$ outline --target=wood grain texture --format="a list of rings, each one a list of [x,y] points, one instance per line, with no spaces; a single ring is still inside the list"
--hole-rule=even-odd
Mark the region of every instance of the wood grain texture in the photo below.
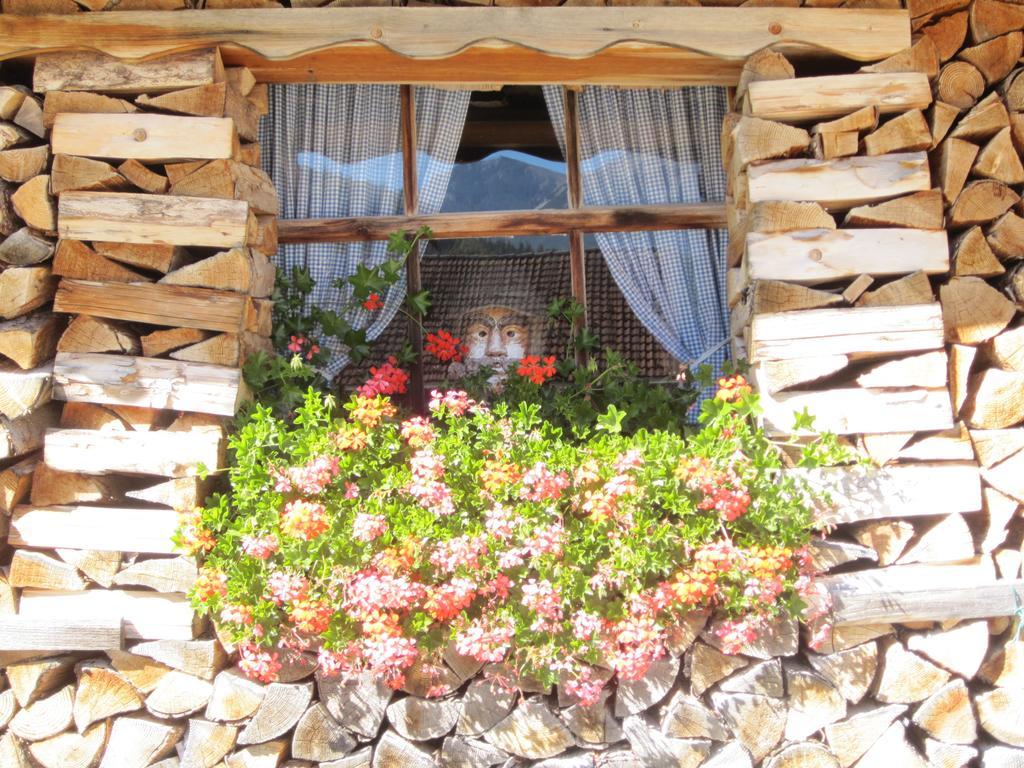
[[[86,157],[126,160],[133,159],[149,162],[172,162],[198,160],[228,159],[232,157],[237,139],[232,120],[218,117],[192,117],[143,113],[129,114],[88,114],[66,113],[57,115],[52,129],[51,142],[54,154],[65,154]]]
[[[99,50],[69,52],[80,47],[81,42],[92,38],[80,37],[78,43],[67,46],[63,53],[37,56],[33,70],[33,87],[37,92],[62,91],[69,92],[94,91],[125,94],[140,93],[153,94],[212,83],[223,76],[223,68],[215,49],[195,50],[161,58],[157,61],[122,63],[103,55]]]
[[[0,616],[0,651],[40,650],[45,651],[100,651],[123,648],[121,620],[116,617],[74,620],[58,615],[34,617],[22,615]]]
[[[21,597],[19,615],[31,619],[52,619],[55,615],[71,621],[87,619],[102,621],[124,620],[124,636],[129,639],[178,639],[191,640],[196,634],[198,623],[185,594],[164,594],[140,590],[110,590],[60,591],[25,590]]]
[[[124,193],[71,192],[61,195],[58,206],[58,233],[65,239],[148,244],[153,243],[189,246],[232,247],[246,245],[254,218],[246,201]]]
[[[179,524],[176,512],[172,510],[77,506],[55,506],[51,507],[21,506],[14,509],[9,537],[10,544],[17,547],[66,548],[163,554],[172,554],[176,551],[172,538]]]
[[[834,281],[866,274],[876,277],[903,275],[920,271],[926,274],[943,274],[949,271],[948,235],[944,230],[917,230],[893,228],[887,229],[813,230],[776,234],[751,233],[747,237],[747,269],[751,280],[780,280],[809,285]]]
[[[864,73],[778,80],[767,80],[751,83],[747,91],[744,111],[756,117],[787,122],[811,122],[836,118],[867,106],[877,106],[881,115],[927,107],[933,99],[927,76],[923,73],[909,72],[905,73]]]
[[[210,470],[223,465],[224,453],[223,438],[219,431],[207,430],[188,432],[105,432],[81,429],[50,429],[45,436],[44,457],[48,466],[66,472],[80,472],[92,474],[127,473],[156,475],[166,477],[186,477],[198,475],[200,463]]]
[[[271,9],[182,11],[171,14],[146,11],[15,18],[6,14],[0,21],[0,59],[46,51],[80,49],[85,41],[93,50],[126,59],[150,58],[184,50],[220,45],[228,63],[247,65],[263,81],[275,62],[295,61],[293,81],[306,81],[319,66],[333,82],[464,82],[469,78],[503,82],[501,62],[506,59],[515,82],[559,82],[557,67],[544,68],[561,60],[563,71],[577,61],[581,80],[596,73],[588,57],[607,58],[608,49],[618,45],[639,58],[670,52],[675,66],[646,67],[663,82],[716,82],[738,82],[744,58],[770,45],[785,53],[825,50],[854,60],[871,61],[884,58],[910,46],[910,23],[905,11],[854,9],[718,8],[609,8],[559,7],[513,8],[378,8],[294,8],[285,13]],[[486,53],[487,66],[467,67],[476,52]],[[405,61],[404,73],[392,60]]]
[[[232,416],[247,393],[239,369],[225,366],[173,360],[88,353],[57,353],[54,364],[54,397],[67,401],[125,405]]]

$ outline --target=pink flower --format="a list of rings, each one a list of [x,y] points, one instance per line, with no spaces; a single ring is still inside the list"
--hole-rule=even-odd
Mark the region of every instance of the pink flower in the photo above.
[[[522,478],[523,486],[520,493],[522,499],[538,502],[548,500],[557,500],[569,483],[569,477],[564,471],[557,474],[550,471],[543,462],[537,462]]]
[[[280,571],[274,571],[267,577],[267,585],[271,600],[279,606],[303,598],[308,594],[309,584],[305,577],[295,574],[290,574]]]
[[[412,448],[422,448],[431,444],[435,438],[435,433],[429,421],[422,417],[414,417],[402,423],[401,428],[401,435]]]
[[[253,621],[251,610],[248,606],[228,604],[223,607],[220,613],[220,621],[226,623],[232,623],[244,626],[250,625]]]
[[[523,605],[537,615],[530,629],[534,631],[556,632],[559,628],[558,624],[563,620],[563,612],[561,602],[561,597],[555,587],[547,580],[530,579],[522,584]]]
[[[731,620],[723,621],[715,631],[715,634],[721,642],[721,651],[728,655],[734,655],[742,653],[744,647],[755,641],[758,637],[760,622],[753,618],[749,617],[740,620]]]
[[[277,538],[272,534],[268,534],[263,536],[247,536],[243,537],[241,546],[243,553],[251,557],[262,560],[266,560],[279,550],[279,544]]]
[[[477,586],[473,581],[463,578],[454,578],[448,582],[440,584],[431,588],[425,606],[425,610],[438,621],[445,622],[450,620],[469,607],[476,595]]]
[[[530,538],[526,541],[525,545],[530,551],[533,557],[539,557],[545,555],[551,555],[556,558],[562,558],[565,532],[562,522],[558,521],[548,526],[537,529]]]
[[[239,669],[248,677],[266,683],[270,683],[276,681],[282,665],[278,660],[278,654],[274,652],[268,652],[251,643],[245,643],[238,646],[240,658],[238,663]]]
[[[281,514],[280,521],[282,531],[287,535],[309,541],[314,539],[323,533],[331,526],[324,505],[299,499],[287,503]]]
[[[334,609],[332,605],[323,600],[305,599],[294,601],[288,609],[289,618],[298,631],[309,634],[320,634],[327,631],[334,613]]]
[[[347,500],[358,499],[360,494],[358,485],[349,481],[345,481],[345,489],[344,498]]]
[[[355,516],[353,523],[353,537],[358,540],[363,542],[368,543],[384,535],[388,529],[387,519],[382,515],[366,513],[360,513]]]
[[[410,377],[409,373],[397,366],[398,359],[394,356],[390,356],[387,361],[381,365],[370,368],[371,377],[361,386],[357,390],[359,395],[366,398],[371,398],[380,395],[404,394],[407,390],[407,385]]]
[[[442,572],[448,574],[454,573],[459,567],[474,569],[479,567],[479,558],[487,554],[488,548],[484,537],[470,537],[466,535],[439,542],[430,556],[430,562]]]
[[[394,689],[401,688],[405,682],[403,671],[415,664],[420,655],[414,639],[403,637],[387,636],[370,639],[363,643],[363,656],[367,670],[382,676],[387,684]]]
[[[486,511],[485,516],[485,527],[490,535],[502,541],[507,541],[514,535],[515,527],[511,518],[509,511],[500,504],[495,504],[492,508]]]
[[[468,626],[457,633],[455,639],[455,646],[458,653],[474,658],[477,662],[488,663],[496,663],[502,661],[506,654],[514,636],[514,625],[509,621],[494,623],[482,618],[472,620]]]
[[[287,346],[288,350],[294,353],[301,353],[307,341],[303,336],[292,335]]]
[[[599,615],[580,610],[576,612],[573,616],[572,620],[573,624],[573,631],[576,638],[582,641],[588,641],[597,635],[600,631],[603,624],[602,620]]]
[[[333,456],[321,455],[312,459],[304,465],[287,468],[283,470],[271,469],[271,473],[276,479],[275,491],[286,493],[296,489],[301,493],[308,496],[315,496],[324,490],[335,478],[339,472],[339,459]]]
[[[426,591],[422,584],[413,581],[405,576],[397,576],[368,569],[355,573],[346,586],[343,607],[353,618],[359,619],[375,615],[381,611],[391,611],[402,612],[414,609],[424,598]]]
[[[578,697],[580,705],[585,707],[597,704],[600,700],[606,681],[600,677],[593,676],[591,667],[584,667],[578,671],[578,676],[561,684],[566,695]]]
[[[606,655],[613,669],[620,678],[626,680],[638,680],[645,676],[651,664],[665,654],[664,630],[652,617],[626,617],[618,622],[613,628],[611,642],[606,651]]]
[[[478,406],[464,391],[452,390],[444,392],[437,390],[432,390],[431,393],[432,398],[429,404],[430,411],[436,413],[443,408],[455,416],[463,416],[471,407]]]

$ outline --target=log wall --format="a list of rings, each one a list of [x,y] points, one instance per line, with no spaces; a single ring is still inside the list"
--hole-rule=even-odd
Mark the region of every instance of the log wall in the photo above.
[[[770,428],[785,436],[804,407],[868,458],[866,466],[811,474],[838,502],[820,514],[834,532],[817,546],[826,622],[782,622],[736,657],[720,653],[714,618],[694,614],[644,681],[610,687],[600,705],[583,708],[556,687],[516,697],[494,685],[468,660],[450,654],[441,670],[415,670],[399,693],[369,678],[345,685],[316,676],[312,658],[290,657],[279,682],[262,686],[238,676],[230,652],[194,618],[185,597],[197,566],[170,548],[175,510],[202,500],[199,462],[212,467],[223,454],[223,423],[246,394],[237,371],[246,354],[266,347],[277,195],[259,170],[254,131],[266,94],[241,70],[224,70],[214,50],[109,70],[50,59],[36,94],[0,85],[0,358],[0,524],[8,543],[0,581],[0,765],[133,767],[368,766],[752,766],[1024,766],[1024,647],[1010,622],[1024,593],[1020,580],[1024,454],[1021,300],[1015,266],[1024,255],[1020,116],[1024,103],[1015,86],[1024,13],[992,0],[911,2],[916,47],[856,74],[798,77],[787,60],[768,52],[751,58],[722,136],[730,187],[730,295],[736,356],[751,358]],[[4,0],[4,12],[78,10],[71,0]],[[119,7],[169,7],[149,0],[121,0]],[[424,699],[429,686],[448,692],[441,699]]]

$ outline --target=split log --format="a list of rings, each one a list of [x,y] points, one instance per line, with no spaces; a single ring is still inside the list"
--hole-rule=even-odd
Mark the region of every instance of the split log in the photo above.
[[[785,739],[791,741],[801,741],[823,727],[846,717],[846,700],[834,686],[816,673],[792,667],[786,673],[788,714],[785,729]]]
[[[57,345],[57,351],[65,353],[97,353],[110,352],[136,355],[142,350],[138,336],[132,331],[114,322],[84,314],[79,314],[72,321],[61,337]]]
[[[822,308],[842,303],[843,299],[842,295],[782,281],[763,280],[753,283],[751,310],[756,315],[786,312],[794,310]]]
[[[663,734],[671,738],[708,738],[717,741],[729,741],[730,735],[724,723],[716,714],[704,706],[699,699],[689,696],[680,691],[674,695],[666,709],[661,721],[661,729]],[[779,676],[780,695],[781,693],[781,670]]]
[[[837,689],[849,703],[856,704],[864,697],[871,685],[877,668],[877,643],[869,642],[849,649],[828,654],[807,653],[807,658],[814,670]]]
[[[193,197],[234,199],[248,201],[254,213],[275,215],[279,213],[278,197],[272,181],[263,171],[233,160],[215,160],[204,165],[173,184],[169,194]],[[795,146],[784,152],[777,145],[781,139],[769,139],[760,131],[766,129],[761,126],[750,126],[743,132],[743,123],[737,128],[735,153],[740,161],[751,162],[755,159],[790,156],[804,150],[810,141],[805,131],[766,121],[756,121],[768,126],[775,125],[780,129],[802,133],[805,140],[801,146],[796,138],[790,140]],[[770,146],[765,146],[763,142],[769,142]]]
[[[977,348],[973,347],[953,344],[950,348],[950,370],[949,377],[951,398],[955,414],[960,415],[968,398],[970,391],[969,386],[970,382],[971,368],[976,357]]]
[[[296,684],[271,683],[267,688],[265,697],[254,715],[238,736],[239,745],[258,744],[279,737],[294,727],[309,706],[313,692],[312,683]]]
[[[777,745],[782,738],[786,723],[786,711],[784,702],[767,697],[748,694],[735,694],[716,692],[711,696],[714,709],[732,730],[735,736],[751,754],[755,760],[760,761]]]
[[[970,26],[973,39],[977,42],[983,42],[1004,34],[1024,28],[1024,10],[1015,5],[995,0],[981,0],[972,4],[970,12]]]
[[[879,388],[905,386],[913,386],[931,388],[937,388],[945,386],[947,382],[948,358],[944,350],[894,360],[875,365],[861,373],[856,380],[859,386],[871,388]],[[968,458],[974,458],[972,453]]]
[[[750,83],[765,80],[774,80],[795,78],[795,71],[792,64],[779,52],[764,48],[751,55],[744,62],[735,93],[736,104],[741,105],[744,96]]]
[[[874,105],[868,105],[850,113],[829,121],[815,124],[812,128],[812,133],[816,134],[831,133],[860,133],[872,131],[877,128],[879,116],[879,108]]]
[[[898,765],[902,768],[930,768],[907,738],[906,729],[902,721],[898,721],[893,723],[869,749],[857,764],[857,768],[886,768],[893,765]]]
[[[238,370],[201,363],[175,362],[149,358],[115,356],[87,353],[61,353],[57,354],[54,364],[54,396],[67,401],[142,406],[150,408],[164,408],[232,416],[247,395]]]
[[[887,156],[845,158],[827,161],[808,159],[796,159],[772,161],[750,167],[747,172],[750,202],[773,201],[815,201],[827,208],[845,208],[930,189],[931,182],[926,153],[901,153]]]
[[[147,277],[98,254],[85,244],[78,241],[68,240],[61,240],[58,244],[52,267],[53,274],[69,278],[95,281],[118,282],[147,282]]]
[[[926,75],[930,80],[935,78],[938,74],[940,63],[939,52],[933,40],[925,34],[915,43],[911,47],[897,53],[880,62],[862,67],[860,71],[872,73],[895,73],[918,72]]]
[[[134,159],[146,162],[174,162],[232,158],[237,141],[234,123],[226,118],[184,117],[141,113],[117,115],[68,113],[57,115],[52,129],[51,146],[55,155],[64,154],[107,159]]]
[[[191,161],[166,164],[164,170],[168,178],[170,184],[175,184],[206,164],[207,160],[200,160],[198,161]]]
[[[28,266],[42,263],[51,258],[54,251],[54,245],[52,241],[27,227],[23,227],[10,234],[0,245],[0,260],[14,266]],[[3,204],[2,200],[3,192],[0,188],[0,208]]]
[[[49,267],[43,266],[31,266],[29,267],[12,267],[0,272],[0,318],[8,320],[30,312],[46,304],[53,298],[57,285]]]
[[[54,298],[55,311],[174,327],[184,327],[223,332],[262,331],[258,305],[252,299],[235,293],[190,287],[142,284],[103,283],[63,279]],[[9,271],[0,274],[0,281]]]
[[[935,298],[929,279],[924,272],[916,272],[896,280],[892,281],[873,291],[865,293],[858,301],[858,306],[865,307],[900,307],[909,305],[926,304],[934,302]]]
[[[213,691],[205,712],[205,717],[210,720],[221,722],[235,722],[251,717],[259,707],[266,693],[266,687],[250,680],[235,669],[227,669],[217,674],[213,684]],[[305,727],[310,732],[319,731],[315,724],[319,718],[308,711],[304,718],[311,718],[306,725],[300,719],[293,744],[293,754],[295,742],[302,742],[297,733]],[[295,755],[296,758],[317,760],[322,758],[312,758]],[[353,740],[346,751],[350,751],[354,744]],[[319,703],[313,707],[324,707]],[[331,716],[323,708],[326,716]]]
[[[1024,182],[1024,166],[1013,144],[1011,136],[1011,129],[1008,127],[1003,129],[992,138],[979,153],[973,169],[975,174],[1011,185],[1015,185]]]
[[[928,761],[928,765],[943,768],[966,768],[978,755],[978,750],[973,747],[962,745],[947,744],[929,737],[924,740],[925,757]]]
[[[8,121],[13,119],[17,113],[27,95],[24,91],[12,86],[0,86],[0,119]]]
[[[222,117],[225,113],[225,103],[227,83],[219,82],[169,92],[155,96],[141,95],[135,100],[138,105],[157,110],[183,115],[202,117]]]
[[[467,687],[462,699],[463,709],[456,727],[456,733],[462,736],[476,736],[481,735],[506,717],[515,705],[517,696],[495,681],[481,677],[472,681]],[[332,712],[329,705],[329,710],[336,719],[343,711],[336,708]],[[381,710],[382,716],[384,711],[382,706]]]
[[[64,328],[65,319],[50,312],[38,312],[0,323],[0,355],[8,358],[26,373],[21,374],[2,372],[0,378],[7,392],[0,394],[0,413],[9,416],[21,415],[27,409],[18,407],[19,413],[11,413],[12,408],[17,402],[31,404],[40,402],[41,395],[49,392],[50,367],[41,368],[42,364],[51,359],[56,351],[58,340]]]
[[[989,180],[981,180],[967,184],[954,203],[949,212],[949,226],[956,228],[988,223],[1000,217],[1019,201],[1019,196],[1011,189],[1000,182]]]
[[[830,749],[836,756],[842,768],[847,768],[852,765],[872,747],[888,729],[893,722],[907,710],[906,705],[889,705],[860,711],[844,721],[826,726],[824,730],[825,737]]]
[[[1024,689],[1007,688],[1003,687],[978,695],[974,698],[980,724],[985,731],[1003,743],[1024,748]],[[13,731],[14,721],[11,726]]]
[[[155,432],[98,433],[87,430],[61,430],[52,430],[47,434],[45,455],[47,464],[56,469],[102,474],[123,472],[141,474],[161,475],[165,477],[185,477],[197,474],[200,463],[210,469],[222,466],[224,445],[220,435],[212,431],[181,433]]]
[[[974,378],[962,411],[964,419],[969,427],[980,429],[1000,429],[1012,426],[1024,420],[1024,373],[1003,371],[996,368],[988,368]]]
[[[121,717],[114,719],[107,745],[100,768],[144,768],[171,754],[184,732],[184,725],[171,722],[164,722],[149,718],[135,717]]]
[[[969,559],[974,553],[973,539],[966,522],[960,514],[949,514],[922,534],[917,542],[908,549],[897,561],[898,565],[913,563],[933,563],[952,562]]]
[[[142,701],[137,692],[130,682],[113,670],[102,666],[88,665],[80,670],[73,709],[73,715],[76,728],[81,734],[92,724],[113,716],[139,710],[142,706]]]
[[[125,178],[111,165],[100,160],[58,153],[54,158],[50,178],[50,193],[55,195],[74,190],[99,191],[126,191],[131,187]]]
[[[999,91],[1003,98],[1008,109],[1014,112],[1020,112],[1024,107],[1024,79],[1021,79],[1021,74],[1024,73],[1024,69],[1017,69],[1009,75],[999,86]]]
[[[56,552],[61,559],[73,566],[99,585],[109,588],[113,583],[113,579],[121,564],[121,553],[102,551],[58,548]]]
[[[56,211],[54,201],[49,192],[50,177],[46,175],[39,175],[32,178],[23,184],[11,195],[10,200],[16,213],[28,226],[34,229],[46,232],[54,232],[57,227]]]
[[[13,119],[14,123],[26,129],[39,138],[45,138],[46,134],[46,130],[43,124],[41,106],[36,98],[27,94]]]
[[[26,415],[50,401],[50,389],[53,379],[53,367],[48,365],[26,371],[20,370],[14,366],[5,365],[0,362],[0,414],[11,420]],[[3,327],[7,324],[0,324],[0,354],[3,354]]]
[[[21,662],[9,665],[8,670],[8,680],[18,705],[23,708],[45,696],[50,694],[70,681],[75,661],[72,656],[59,656],[51,658]],[[18,638],[7,638],[6,646],[17,645],[13,650],[45,650],[39,647],[40,638],[38,631],[40,624],[33,625],[16,616],[4,618],[5,629],[17,628],[28,624],[28,636],[23,642]],[[67,632],[59,630],[57,632],[64,644],[68,643]],[[52,619],[45,624],[53,628],[55,623]]]
[[[803,742],[788,745],[768,758],[764,764],[765,768],[840,768],[836,759],[829,750],[819,743],[815,742]]]
[[[870,457],[875,466],[881,467],[891,463],[912,438],[914,433],[906,432],[878,434],[863,434],[860,441],[863,451]]]
[[[973,276],[982,277],[994,277],[1004,273],[1005,269],[999,261],[985,237],[980,227],[974,226],[959,236],[954,243],[953,275],[959,277]]]
[[[60,424],[61,428],[120,432],[131,431],[130,426],[110,408],[90,403],[64,403]]]
[[[923,634],[912,634],[907,641],[908,649],[924,656],[944,668],[968,680],[972,679],[977,673],[986,655],[989,645],[988,627],[985,621],[964,622],[951,629],[935,631]]]
[[[160,680],[170,672],[170,668],[152,660],[124,650],[107,649],[105,653],[110,658],[112,667],[123,677],[129,681],[137,691],[143,694],[147,694],[156,688]]]
[[[940,274],[949,271],[948,239],[945,231],[898,229],[854,229],[837,231],[817,230],[796,233],[768,234],[749,233],[746,240],[748,274],[752,280],[785,280],[810,285],[869,274],[875,277],[904,274],[922,271],[928,274]]]
[[[897,641],[890,641],[884,647],[880,656],[879,674],[874,685],[874,698],[883,703],[907,704],[922,701],[935,693],[947,683],[950,677],[949,673],[939,668],[913,653],[908,651]]]
[[[49,148],[45,145],[41,146],[15,149],[10,149],[0,152],[0,178],[13,183],[23,183],[35,176],[45,173],[49,160]]]
[[[39,463],[37,456],[31,456],[0,470],[0,513],[9,516],[15,506],[22,503],[28,496],[32,483],[33,474]]]
[[[181,755],[181,764],[185,766],[214,766],[221,762],[236,744],[237,729],[235,726],[213,723],[199,719],[189,719]]]
[[[850,361],[846,355],[827,355],[785,360],[770,360],[762,362],[758,365],[760,383],[768,393],[774,394],[796,386],[818,380],[844,369]]]
[[[949,137],[972,141],[987,140],[1010,124],[1009,116],[1005,106],[997,93],[992,93],[977,104],[962,118],[951,132]]]
[[[258,126],[260,117],[258,109],[251,103],[234,87],[229,84],[226,90],[224,116],[231,119],[241,140],[249,142],[254,142],[258,140]]]
[[[239,292],[258,297],[267,297],[272,292],[276,273],[275,267],[263,253],[252,249],[236,248],[215,255],[170,272],[160,279],[160,283],[172,285],[190,286]]]
[[[746,693],[769,696],[775,698],[782,698],[786,695],[781,661],[776,658],[760,662],[732,675],[719,683],[719,690],[732,693]],[[715,740],[728,740],[727,735],[724,739]]]
[[[128,159],[119,165],[117,170],[124,178],[137,188],[152,194],[164,194],[168,191],[169,185],[168,179],[164,176],[151,170],[135,159]]]
[[[70,192],[60,196],[58,231],[63,238],[96,241],[119,241],[133,243],[150,243],[154,241],[183,246],[236,247],[247,244],[256,225],[248,205],[245,201],[171,196],[158,196],[126,193]]]
[[[80,590],[86,588],[86,583],[78,574],[74,568],[65,563],[38,552],[16,551],[12,558],[8,580],[11,587],[68,590]]]
[[[126,497],[138,500],[169,507],[173,509],[191,508],[203,503],[207,496],[210,489],[208,482],[195,476],[175,478],[141,489],[127,492]]]
[[[145,357],[157,357],[167,353],[202,341],[209,337],[209,333],[198,329],[184,328],[173,328],[164,330],[155,331],[146,335],[141,338],[142,352]]]
[[[32,768],[27,751],[23,743],[11,733],[5,732],[0,738],[0,762],[12,768]]]
[[[745,658],[727,655],[701,642],[696,642],[692,649],[690,682],[692,695],[699,698],[707,689],[749,663]]]
[[[50,738],[30,744],[29,751],[33,759],[44,768],[90,768],[98,764],[106,744],[108,732],[108,723],[99,722],[81,734],[73,733],[62,733]]]
[[[1016,314],[1016,307],[998,291],[978,277],[957,277],[939,289],[946,340],[955,343],[976,345],[994,337],[1004,329]]]
[[[750,358],[752,362],[842,354],[863,358],[919,350],[940,349],[943,345],[941,334],[942,323],[941,308],[935,304],[921,304],[902,307],[830,308],[754,316],[750,331]],[[59,358],[55,374],[59,382]]]
[[[165,593],[190,591],[198,574],[195,560],[183,557],[153,558],[137,561],[116,574],[111,582],[118,586],[144,586]]]
[[[33,137],[31,133],[12,123],[0,122],[0,150],[4,150],[24,145],[33,141]]]
[[[72,711],[74,695],[74,686],[68,685],[55,693],[28,706],[17,713],[12,719],[8,727],[11,733],[26,741],[33,742],[50,738],[67,729],[72,723]]]
[[[744,102],[744,112],[756,117],[787,122],[818,121],[839,117],[866,106],[878,105],[881,113],[885,114],[926,107],[933,100],[927,77],[920,73],[885,73],[875,74],[861,73],[793,79],[756,81],[749,84]]]
[[[23,416],[12,419],[0,416],[0,460],[22,456],[40,448],[46,431],[57,424],[59,417],[59,407],[54,403],[49,403]]]
[[[153,691],[148,694],[145,701],[146,710],[158,717],[175,719],[189,716],[206,706],[212,692],[212,683],[176,670],[172,671],[164,676]]]
[[[982,466],[988,468],[1000,462],[1024,448],[1024,429],[1004,429],[1002,430],[971,430],[970,435],[975,451]]]
[[[974,65],[963,61],[953,61],[944,65],[940,71],[936,88],[936,99],[960,109],[967,109],[973,106],[984,92],[985,82],[983,75]]]
[[[60,615],[67,621],[123,619],[125,637],[132,639],[192,639],[198,630],[196,618],[186,597],[179,594],[167,595],[141,590],[91,590],[71,592],[34,590],[23,590],[18,614],[32,620]]]
[[[186,252],[181,247],[159,243],[125,243],[93,242],[93,248],[99,253],[116,261],[145,269],[166,273],[179,268],[186,260]]]
[[[223,81],[223,65],[215,48],[163,56],[156,59],[128,63],[100,53],[90,52],[67,52],[42,54],[36,58],[33,74],[33,89],[37,92],[62,91],[91,91],[126,94],[145,93],[160,93]]]
[[[930,148],[932,141],[930,129],[922,111],[917,109],[902,114],[888,121],[864,138],[865,153],[869,156],[875,156],[899,152],[909,152]]]
[[[853,156],[857,154],[859,149],[859,135],[855,132],[844,132],[842,133],[817,133],[812,138],[812,153],[815,158],[825,160]]]
[[[737,172],[746,166],[757,161],[795,156],[804,153],[810,145],[810,136],[806,130],[769,120],[744,115],[732,130],[732,154],[734,171]],[[218,175],[223,176],[227,168],[218,170]],[[269,214],[277,211],[261,211]]]
[[[942,17],[921,29],[921,33],[932,41],[940,61],[944,63],[950,59],[961,49],[966,38],[968,23],[968,12],[961,12]]]
[[[41,507],[22,506],[15,508],[8,541],[14,546],[79,548],[103,551],[140,552],[166,554],[174,554],[175,546],[172,540],[177,527],[176,513],[168,510],[78,506]]]
[[[842,292],[842,296],[845,302],[852,305],[874,282],[874,278],[869,275],[863,274],[858,277]]]
[[[125,114],[137,111],[136,107],[129,102],[122,99],[88,92],[52,91],[45,94],[43,109],[43,124],[46,129],[51,129],[58,113],[100,113]]]
[[[937,190],[930,190],[872,205],[859,206],[850,210],[843,221],[844,227],[903,227],[911,229],[943,229],[943,214],[942,193]]]
[[[208,680],[213,680],[217,673],[228,664],[227,656],[217,640],[203,640],[197,641],[174,639],[166,639],[156,641],[141,643],[132,648],[132,653],[143,656],[186,674]]]
[[[971,170],[979,150],[978,146],[965,140],[953,138],[948,138],[941,144],[938,168],[939,182],[946,204],[952,204],[960,194]]]
[[[960,58],[973,64],[985,79],[986,84],[990,86],[997,83],[1007,76],[1016,65],[1024,49],[1024,36],[1019,30],[990,39],[977,45],[963,49],[958,54]]]
[[[985,482],[1000,492],[1019,502],[1024,499],[1024,453],[1018,452],[1007,459],[991,467],[982,470],[982,476]]]
[[[412,741],[423,741],[443,737],[453,730],[459,717],[460,709],[457,703],[450,700],[435,700],[410,696],[391,703],[387,709],[387,717],[392,726],[402,737]],[[678,669],[678,660],[674,664]],[[329,715],[324,708],[324,714]]]
[[[919,461],[972,461],[976,457],[966,428],[963,424],[959,424],[951,430],[936,433],[919,438],[899,452],[899,458],[904,460]]]

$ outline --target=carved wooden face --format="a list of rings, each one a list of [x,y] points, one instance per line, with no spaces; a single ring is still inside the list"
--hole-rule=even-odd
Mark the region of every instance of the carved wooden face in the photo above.
[[[498,366],[505,362],[517,361],[527,355],[527,351],[530,347],[530,322],[527,315],[507,307],[497,306],[478,307],[464,316],[462,334],[463,342],[469,348],[467,359],[480,365]]]

